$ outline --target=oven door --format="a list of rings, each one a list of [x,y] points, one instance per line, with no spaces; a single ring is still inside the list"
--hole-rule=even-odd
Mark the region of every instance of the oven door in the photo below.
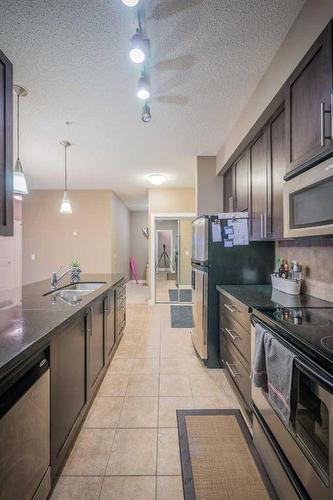
[[[284,184],[284,237],[299,237],[315,235],[326,235],[333,234],[333,159],[331,158],[290,180]]]
[[[293,410],[289,428],[284,424],[272,407],[264,390],[256,387],[252,383],[252,399],[264,421],[277,441],[300,481],[311,498],[326,500],[333,498],[333,395],[332,391],[333,381],[328,375],[307,361],[299,352],[295,350],[296,356],[294,364],[292,406]],[[255,330],[252,326],[251,345],[251,354],[252,360],[254,355],[254,346]],[[277,339],[283,342],[276,333],[269,330]]]

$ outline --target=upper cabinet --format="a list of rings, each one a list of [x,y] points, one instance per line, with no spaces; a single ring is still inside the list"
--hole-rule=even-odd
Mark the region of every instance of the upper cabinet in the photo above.
[[[230,212],[234,211],[234,171],[233,167],[230,167],[224,175],[223,180],[223,206],[224,212]]]
[[[0,50],[0,235],[5,236],[13,236],[13,141],[13,69],[11,63],[4,54]]]
[[[248,154],[247,152],[234,164],[235,189],[235,211],[240,212],[248,210],[248,190],[249,186],[248,181]]]
[[[332,44],[332,22],[330,22],[292,74],[288,80],[285,87],[286,117],[287,161],[287,171],[298,170],[304,165],[328,155],[333,147],[333,84],[332,59],[333,55]]]
[[[250,239],[255,240],[264,239],[266,236],[267,210],[267,183],[266,160],[266,134],[263,130],[250,148]]]

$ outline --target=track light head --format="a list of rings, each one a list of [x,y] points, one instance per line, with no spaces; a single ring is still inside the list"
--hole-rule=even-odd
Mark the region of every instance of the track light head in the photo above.
[[[149,39],[143,39],[141,34],[138,28],[136,32],[131,39],[131,49],[129,54],[130,58],[134,63],[139,64],[144,62],[148,56],[149,52]]]
[[[147,102],[146,102],[143,107],[142,114],[142,118],[141,118],[144,123],[147,123],[151,121],[151,115],[150,108]]]
[[[138,85],[137,97],[140,99],[145,100],[149,99],[150,95],[150,91],[148,82],[146,77],[143,73],[139,80]]]

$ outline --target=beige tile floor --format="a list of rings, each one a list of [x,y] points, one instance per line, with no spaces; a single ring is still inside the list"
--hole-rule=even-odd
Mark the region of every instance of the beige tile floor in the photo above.
[[[118,349],[86,419],[83,427],[52,496],[52,500],[183,500],[176,416],[176,409],[205,408],[232,408],[239,407],[222,370],[207,370],[197,358],[192,346],[189,329],[171,329],[170,324],[170,307],[165,305],[153,306],[130,304],[128,308],[128,320],[125,332]]]

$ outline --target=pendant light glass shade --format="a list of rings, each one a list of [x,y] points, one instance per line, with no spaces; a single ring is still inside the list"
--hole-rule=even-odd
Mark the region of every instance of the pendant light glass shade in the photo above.
[[[13,192],[16,194],[26,195],[28,192],[26,181],[22,167],[19,157],[16,161],[13,174]]]
[[[68,193],[69,192],[65,191],[60,209],[60,213],[65,214],[72,214],[72,209]]]
[[[22,87],[18,85],[14,85],[14,90],[17,96],[17,118],[16,122],[17,132],[17,158],[14,166],[13,177],[13,191],[15,194],[24,195],[28,194],[27,184],[19,156],[20,152],[20,97],[24,97],[28,95],[27,91]]]
[[[67,179],[67,148],[72,145],[71,144],[71,143],[67,141],[63,141],[62,144],[64,147],[64,161],[65,187],[64,194],[60,209],[60,213],[63,214],[72,214],[72,209],[70,201],[68,192]]]

